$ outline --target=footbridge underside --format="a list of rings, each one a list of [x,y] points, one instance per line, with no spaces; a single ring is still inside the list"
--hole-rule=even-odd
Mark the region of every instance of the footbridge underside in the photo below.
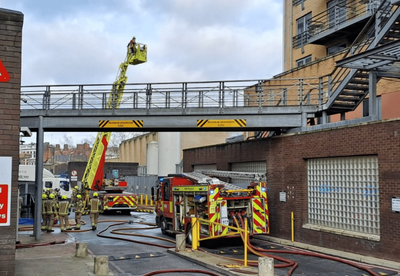
[[[72,110],[57,110],[50,112],[26,110],[21,112],[21,126],[29,127],[33,132],[41,128],[46,131],[94,131],[99,132],[104,131],[111,132],[124,131],[128,132],[141,131],[240,131],[263,130],[275,130],[289,128],[300,128],[308,113],[315,112],[316,108],[309,107],[300,109],[297,107],[272,107],[263,109],[262,113],[258,113],[258,108],[249,108],[234,108],[224,109],[224,113],[220,114],[218,109],[213,108],[193,109],[187,109],[185,114],[172,110],[162,109],[148,113],[142,111],[131,109],[120,109],[114,112],[107,110],[88,110],[84,112],[80,112]]]

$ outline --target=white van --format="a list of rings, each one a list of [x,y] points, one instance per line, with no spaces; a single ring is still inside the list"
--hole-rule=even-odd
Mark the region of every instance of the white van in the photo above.
[[[72,194],[72,189],[70,185],[69,179],[65,178],[57,177],[48,170],[44,168],[43,173],[43,190],[48,188],[52,190],[59,189],[60,193],[60,197],[66,195],[69,200]],[[28,193],[28,185],[35,185],[35,165],[19,165],[19,174],[18,179],[19,185],[21,190],[21,188],[25,190],[26,189],[25,193]],[[24,188],[20,186],[25,186]],[[23,193],[24,191],[19,191]]]

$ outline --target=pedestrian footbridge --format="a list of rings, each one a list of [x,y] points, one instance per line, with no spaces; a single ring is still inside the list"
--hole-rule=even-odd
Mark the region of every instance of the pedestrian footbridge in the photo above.
[[[267,91],[263,90],[266,80],[250,80],[246,81],[224,81],[169,83],[152,83],[126,84],[124,93],[118,108],[107,107],[108,98],[115,88],[111,85],[70,85],[30,86],[22,87],[21,96],[21,126],[26,126],[35,131],[41,127],[47,131],[170,131],[203,131],[220,129],[229,130],[298,128],[306,124],[308,116],[313,117],[318,108],[316,104],[311,104],[305,93],[305,86],[312,90],[312,85],[296,80],[296,84],[291,89],[279,87]]]

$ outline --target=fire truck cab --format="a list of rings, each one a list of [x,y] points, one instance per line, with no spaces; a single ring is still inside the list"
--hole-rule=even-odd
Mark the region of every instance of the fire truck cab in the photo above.
[[[214,222],[229,226],[239,227],[243,227],[243,220],[248,219],[248,228],[250,235],[259,234],[269,234],[269,219],[266,188],[266,182],[252,182],[246,189],[208,177],[201,178],[193,178],[184,174],[182,175],[168,175],[168,177],[159,178],[156,194],[156,205],[155,209],[156,215],[156,224],[160,227],[163,234],[174,233],[185,233],[187,236],[187,240],[190,244],[192,240],[191,231],[191,220],[193,217],[202,218],[210,222],[201,222],[200,229],[200,233],[201,237],[216,237],[229,236],[230,229],[221,225],[215,225]],[[240,224],[236,225],[234,217]]]

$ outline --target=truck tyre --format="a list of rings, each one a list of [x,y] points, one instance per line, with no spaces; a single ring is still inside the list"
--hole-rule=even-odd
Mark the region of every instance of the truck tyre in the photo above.
[[[192,245],[193,238],[192,233],[192,227],[190,223],[187,225],[186,232],[186,243],[190,245]]]
[[[167,235],[167,227],[168,229],[167,221],[164,216],[163,218],[162,216],[161,221],[161,225],[160,225],[162,233],[162,234]]]

